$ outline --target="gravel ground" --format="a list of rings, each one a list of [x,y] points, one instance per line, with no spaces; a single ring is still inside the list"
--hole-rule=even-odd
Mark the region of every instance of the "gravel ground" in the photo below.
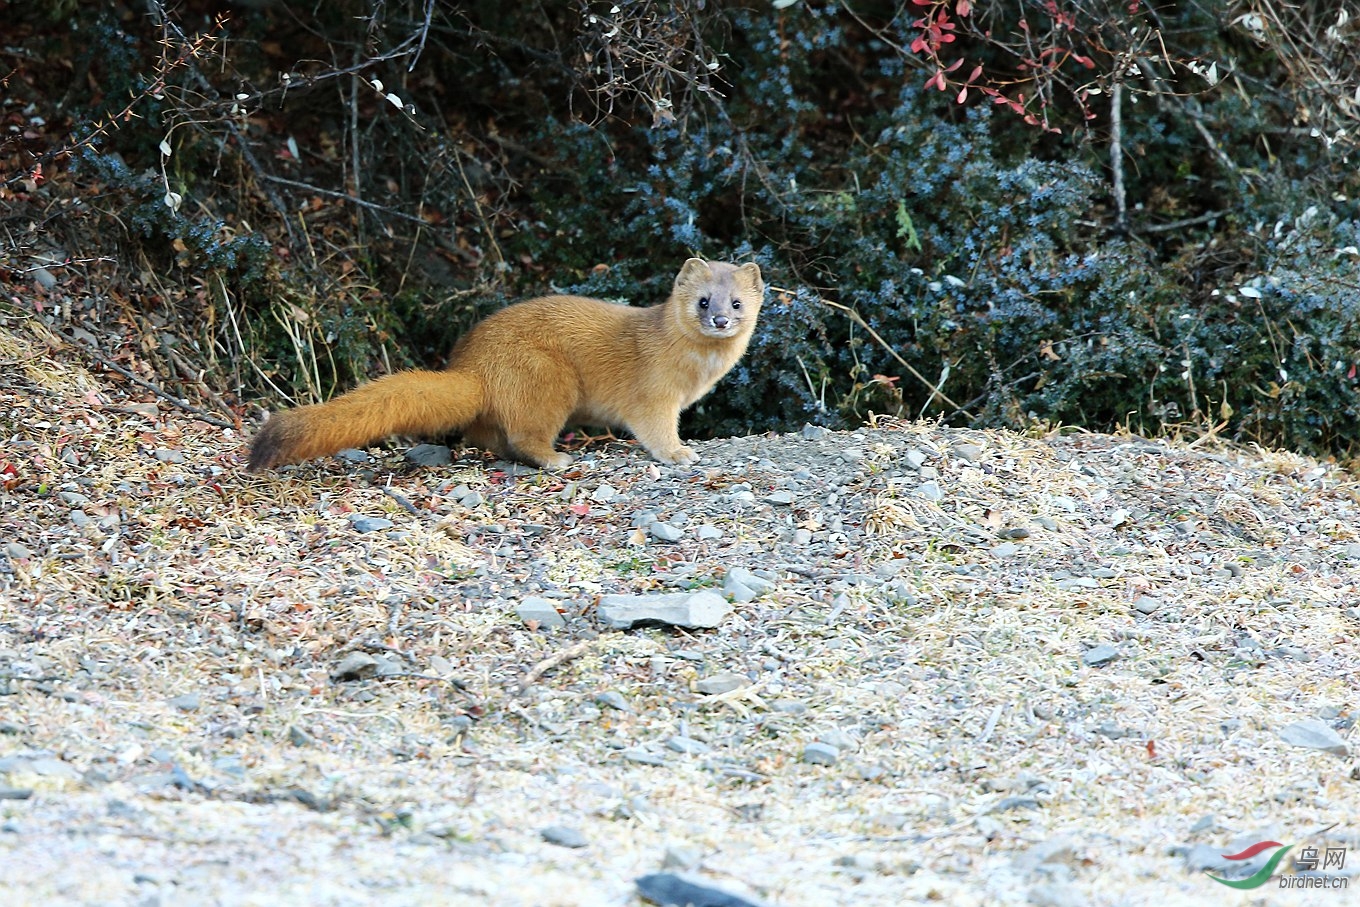
[[[638,905],[636,878],[671,871],[762,904],[1352,904],[1351,875],[1360,863],[1360,773],[1350,743],[1360,687],[1360,486],[1348,471],[1290,454],[1077,433],[1032,436],[886,421],[846,434],[821,431],[703,442],[697,467],[661,467],[625,443],[594,444],[562,475],[527,471],[466,454],[445,465],[415,468],[398,453],[358,455],[255,477],[242,472],[242,438],[127,385],[85,373],[54,336],[12,318],[0,332],[0,874],[5,904]],[[1278,871],[1296,879],[1293,857],[1308,845],[1346,855],[1345,866],[1314,874],[1334,888],[1230,890],[1205,875],[1247,876],[1268,859],[1223,860],[1261,839],[1295,846]],[[717,627],[610,629],[611,606],[654,607],[678,592],[705,603]]]

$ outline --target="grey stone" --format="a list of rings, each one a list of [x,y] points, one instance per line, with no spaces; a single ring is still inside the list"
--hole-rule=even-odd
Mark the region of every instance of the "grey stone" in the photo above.
[[[792,540],[795,545],[806,546],[812,541],[813,533],[809,530],[805,528],[798,528],[793,532]]]
[[[754,574],[748,569],[741,567],[733,567],[727,571],[723,583],[724,592],[736,602],[745,603],[752,601],[759,596],[774,589],[776,584]]]
[[[1156,612],[1162,607],[1163,603],[1160,599],[1149,596],[1141,596],[1132,603],[1134,610],[1145,615],[1150,615]]]
[[[29,559],[33,556],[31,551],[21,543],[17,542],[10,542],[5,544],[3,551],[8,558],[17,560],[24,559]]]
[[[636,878],[635,883],[639,893],[645,901],[659,905],[698,907],[762,907],[758,902],[710,885],[704,881],[691,880],[673,873],[655,873]]]
[[[290,743],[294,746],[301,747],[314,745],[315,741],[313,737],[308,733],[295,725],[291,725],[288,729],[287,735]]]
[[[366,464],[369,460],[369,455],[365,451],[353,448],[346,448],[339,451],[335,454],[335,458],[354,464]]]
[[[351,514],[349,518],[353,527],[356,531],[364,533],[389,529],[394,525],[392,521],[382,517],[369,517],[355,514]]]
[[[332,671],[330,677],[333,682],[345,682],[362,680],[373,676],[378,672],[378,660],[364,652],[354,651],[345,655]]]
[[[614,501],[618,496],[617,491],[613,486],[607,483],[601,483],[590,495],[590,500],[596,503],[605,504]]]
[[[768,503],[783,506],[788,506],[794,504],[795,496],[791,491],[785,490],[776,490],[765,496],[764,500]]]
[[[915,490],[915,494],[924,499],[935,502],[939,502],[945,497],[945,493],[937,482],[932,480],[924,482]]]
[[[594,697],[594,701],[598,704],[604,706],[623,712],[632,712],[633,709],[624,696],[619,692],[610,690],[601,692]]]
[[[674,735],[666,741],[666,747],[675,752],[688,755],[702,755],[710,752],[711,748],[708,744],[682,735]]]
[[[1343,549],[1344,555],[1349,558],[1356,559],[1360,559],[1360,543],[1356,543],[1352,542],[1345,545]]]
[[[154,451],[153,456],[159,461],[163,463],[174,464],[180,464],[184,462],[184,455],[178,450],[160,448]]]
[[[685,535],[683,530],[666,522],[661,521],[657,521],[649,524],[647,528],[650,535],[660,541],[671,543],[679,541]]]
[[[565,626],[565,620],[553,601],[539,597],[532,596],[524,598],[516,608],[516,614],[524,623],[536,622],[540,629],[555,629]]]
[[[750,684],[750,679],[742,675],[729,672],[724,672],[697,680],[694,685],[696,691],[705,695],[718,695],[735,690]]]
[[[968,462],[973,463],[977,462],[982,456],[983,450],[979,445],[966,442],[962,442],[954,445],[951,449],[953,454]]]
[[[421,466],[431,467],[447,465],[452,462],[452,454],[450,448],[444,445],[423,443],[414,446],[406,451],[404,455],[409,462]]]
[[[805,746],[802,756],[802,761],[809,764],[825,766],[832,766],[837,762],[840,752],[837,747],[823,742],[814,742]]]
[[[801,436],[806,440],[821,440],[828,434],[828,430],[823,427],[810,424],[805,424],[801,430]]]
[[[660,624],[692,628],[714,628],[732,612],[731,605],[715,591],[706,591],[637,595],[618,594],[602,596],[596,611],[605,625],[613,629],[627,629],[640,624]]]
[[[671,844],[666,847],[662,862],[662,869],[669,869],[692,870],[699,866],[703,858],[703,852],[696,848],[679,845]]]
[[[1343,757],[1350,755],[1351,748],[1343,738],[1329,725],[1318,719],[1310,718],[1287,725],[1279,730],[1278,734],[1282,740],[1291,745],[1319,750]]]
[[[1120,656],[1119,650],[1114,646],[1107,644],[1101,644],[1084,652],[1081,657],[1082,663],[1087,666],[1092,667],[1102,666],[1117,660]]]
[[[722,537],[724,533],[721,529],[710,524],[705,523],[700,525],[695,532],[698,539],[706,541],[715,540]]]
[[[198,710],[201,706],[201,696],[195,692],[174,697],[169,700],[169,704],[176,709],[186,712],[190,712]]]
[[[541,829],[539,833],[541,838],[548,843],[569,848],[583,848],[589,845],[584,834],[577,829],[566,826],[555,825]]]
[[[1006,559],[1014,557],[1020,550],[1018,546],[1010,542],[1004,542],[991,548],[991,554],[999,559]]]
[[[906,465],[913,470],[919,470],[926,462],[928,458],[924,452],[914,449],[910,449],[905,452],[903,459]]]

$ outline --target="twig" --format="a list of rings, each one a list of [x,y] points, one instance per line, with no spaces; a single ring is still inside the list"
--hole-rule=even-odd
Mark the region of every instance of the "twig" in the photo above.
[[[220,419],[203,409],[175,396],[107,359],[77,340],[75,345],[103,366],[117,372],[138,385],[150,391],[175,406],[198,417],[202,421],[221,428],[234,429],[238,428],[238,424]]]
[[[1112,174],[1112,191],[1116,207],[1116,229],[1122,233],[1127,227],[1127,210],[1124,180],[1122,143],[1122,113],[1123,85],[1122,80],[1116,78],[1111,88],[1110,135],[1110,162]]]
[[[863,318],[855,309],[818,296],[818,301],[829,307],[845,313],[855,323],[864,329],[894,360],[931,391],[932,395],[930,399],[937,397],[945,403],[955,408],[955,411],[971,417],[972,415],[965,407],[961,406],[943,393],[944,392],[898,354]]]
[[[521,681],[518,691],[521,695],[535,682],[548,672],[566,662],[582,656],[592,649],[597,643],[598,639],[589,639],[581,641],[546,658],[534,665]]]

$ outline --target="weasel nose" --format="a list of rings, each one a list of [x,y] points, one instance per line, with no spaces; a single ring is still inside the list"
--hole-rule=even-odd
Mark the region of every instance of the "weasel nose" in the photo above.
[[[726,329],[729,324],[729,319],[725,316],[715,316],[712,320],[713,325],[720,330]]]

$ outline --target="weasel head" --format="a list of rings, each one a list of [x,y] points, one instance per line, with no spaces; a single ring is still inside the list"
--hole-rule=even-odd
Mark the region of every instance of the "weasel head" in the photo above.
[[[758,264],[752,262],[740,266],[691,258],[685,264],[676,278],[670,301],[683,324],[705,337],[717,340],[749,337],[755,326],[765,289]]]

